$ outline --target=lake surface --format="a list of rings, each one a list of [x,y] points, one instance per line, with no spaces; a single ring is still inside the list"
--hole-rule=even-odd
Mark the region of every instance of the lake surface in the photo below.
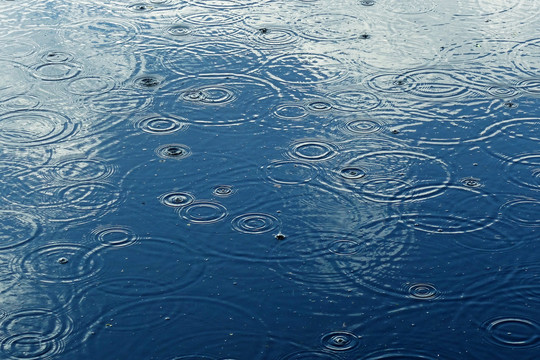
[[[540,359],[540,2],[536,0],[343,0],[226,0],[72,1],[0,0],[0,146],[0,359],[208,360]]]

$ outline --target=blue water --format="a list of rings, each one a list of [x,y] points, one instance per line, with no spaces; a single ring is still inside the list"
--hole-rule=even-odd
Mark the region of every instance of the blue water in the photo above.
[[[0,0],[0,224],[0,359],[208,360],[519,359],[540,359],[540,41],[540,2],[536,0],[343,0],[208,0],[90,1]]]

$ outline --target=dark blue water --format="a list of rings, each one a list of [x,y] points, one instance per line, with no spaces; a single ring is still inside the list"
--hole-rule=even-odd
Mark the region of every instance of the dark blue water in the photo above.
[[[208,360],[515,359],[540,359],[540,32],[540,3],[536,0],[407,0],[258,0],[45,1],[2,0],[0,10],[0,258],[0,359]]]

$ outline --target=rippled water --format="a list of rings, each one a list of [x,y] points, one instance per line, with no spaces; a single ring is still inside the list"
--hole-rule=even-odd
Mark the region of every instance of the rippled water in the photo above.
[[[540,359],[540,272],[538,250],[540,235],[540,2],[536,0],[361,0],[204,0],[86,1],[0,1],[0,170],[0,359],[308,360],[413,359]]]

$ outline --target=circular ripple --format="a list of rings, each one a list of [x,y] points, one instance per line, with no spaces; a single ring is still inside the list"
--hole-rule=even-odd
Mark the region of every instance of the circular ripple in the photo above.
[[[329,249],[330,252],[340,255],[352,255],[357,253],[361,250],[362,246],[358,241],[350,240],[337,240],[330,244]]]
[[[366,182],[356,185],[361,187],[362,195],[370,200],[378,202],[401,202],[405,200],[415,200],[432,196],[443,191],[450,179],[450,175],[447,165],[441,160],[425,154],[407,151],[380,151],[367,153],[350,160],[345,163],[342,168],[356,168],[364,170],[366,174]],[[423,187],[423,191],[417,190]]]
[[[2,210],[0,213],[0,222],[1,226],[0,235],[0,250],[10,249],[24,244],[31,241],[41,234],[42,227],[38,219],[28,214],[16,211]]]
[[[412,90],[414,83],[412,78],[405,76],[401,74],[393,73],[387,74],[379,74],[372,77],[367,80],[367,85],[372,89],[379,92],[398,94],[406,92]]]
[[[347,130],[355,134],[367,134],[377,132],[381,130],[382,126],[381,124],[373,120],[363,119],[357,119],[359,120],[354,120],[347,122],[345,126]]]
[[[517,158],[509,159],[506,165],[505,173],[509,175],[510,179],[516,184],[530,188],[534,190],[540,190],[540,155],[532,154],[515,157]]]
[[[371,269],[381,265],[381,258],[387,259],[387,264],[393,264],[399,260],[404,249],[404,244],[388,241],[387,235],[404,235],[399,241],[406,241],[409,236],[403,232],[407,229],[402,226],[398,229],[394,227],[395,221],[387,220],[368,224],[359,231],[353,234],[338,232],[317,231],[300,233],[289,236],[287,240],[279,243],[273,250],[273,255],[277,260],[279,267],[276,269],[280,275],[297,283],[315,294],[321,294],[340,292],[351,287],[358,287],[358,281],[371,274]],[[349,245],[354,245],[348,254],[336,252],[336,242],[345,242]]]
[[[421,69],[408,72],[404,76],[411,79],[412,83],[411,87],[407,89],[407,93],[422,99],[427,100],[446,101],[467,96],[471,94],[471,90],[466,84],[466,80],[457,73],[443,70],[433,69]]]
[[[0,105],[8,110],[20,110],[38,108],[41,104],[41,100],[35,96],[29,95],[18,95],[20,96],[15,96],[7,99],[1,102]]]
[[[491,225],[496,221],[499,208],[498,201],[494,195],[476,188],[448,185],[442,193],[439,186],[432,186],[416,188],[411,191],[407,189],[403,193],[410,193],[411,198],[417,198],[415,193],[434,196],[416,201],[401,204],[401,214],[403,222],[416,230],[441,234],[461,234],[481,230]]]
[[[181,103],[183,116],[191,123],[205,125],[225,126],[263,120],[279,100],[277,88],[270,82],[253,76],[234,74],[202,74],[179,79],[179,85],[183,89],[179,96],[174,94],[175,90],[170,91],[175,95],[172,101]]]
[[[187,90],[183,92],[181,96],[182,100],[197,102],[200,102],[206,104],[224,104],[235,100],[235,94],[230,90],[226,88],[218,86],[207,86]]]
[[[116,83],[114,79],[108,77],[92,76],[88,76],[86,77],[82,77],[72,80],[67,86],[67,91],[73,94],[83,96],[92,96],[104,94],[110,91],[115,87]]]
[[[226,41],[217,41],[201,41],[179,46],[170,47],[161,55],[160,60],[164,66],[172,71],[181,75],[190,74],[213,73],[221,73],[233,70],[237,73],[244,74],[251,72],[260,66],[261,60],[261,55],[258,50],[246,44],[240,42]]]
[[[275,108],[273,113],[278,117],[283,119],[292,120],[298,120],[303,118],[307,116],[308,112],[306,108],[302,105],[296,104],[281,104]]]
[[[89,98],[85,104],[89,107],[90,110],[102,113],[123,114],[137,111],[138,112],[143,110],[151,105],[153,98],[139,91],[126,89],[117,89],[119,90],[114,90]]]
[[[58,81],[70,79],[78,75],[81,71],[81,66],[73,63],[55,62],[40,64],[33,68],[33,75],[37,78],[41,80],[48,81]]]
[[[191,354],[196,349],[204,349],[205,356],[222,359],[225,353],[227,358],[248,359],[259,360],[264,358],[268,343],[266,326],[256,315],[230,303],[209,298],[193,297],[161,297],[157,299],[147,298],[121,305],[101,315],[99,319],[89,326],[84,342],[88,347],[88,354],[101,353],[103,348],[107,349],[108,356],[112,358],[129,358],[134,353],[151,356],[157,348],[162,358],[171,359],[181,354]],[[213,314],[210,321],[208,314]],[[124,346],[117,346],[120,342]]]
[[[24,359],[28,360],[51,359],[61,354],[64,349],[62,339],[48,340],[43,340],[38,334],[21,334],[4,338],[0,344],[0,348],[3,354],[7,355],[11,359]]]
[[[364,178],[366,176],[366,172],[363,169],[355,167],[346,167],[339,170],[339,175],[343,178],[347,180],[356,180]]]
[[[381,100],[375,95],[369,92],[361,90],[342,90],[329,94],[328,97],[334,101],[334,108],[344,111],[365,111],[373,109],[377,107],[381,104]]]
[[[204,262],[194,257],[179,239],[143,238],[138,241],[123,241],[121,245],[107,246],[100,251],[100,255],[104,260],[106,267],[97,287],[100,292],[126,297],[136,297],[162,295],[181,289],[200,280],[204,270]],[[109,231],[105,233],[106,237],[115,236],[120,236],[120,239],[133,238],[131,233],[120,232],[116,229],[113,234]],[[122,246],[121,250],[117,246]]]
[[[67,26],[60,30],[60,39],[77,46],[108,47],[112,45],[127,44],[141,31],[132,23],[118,19],[104,18],[93,18],[90,20],[85,20],[81,22],[68,24]]]
[[[137,122],[136,126],[145,132],[152,134],[164,135],[173,133],[185,129],[187,120],[182,118],[169,116],[164,116],[156,115],[149,117],[145,118]]]
[[[219,186],[215,186],[212,193],[213,193],[213,195],[220,197],[227,197],[232,195],[235,191],[232,185],[217,185]]]
[[[70,53],[61,51],[48,51],[41,56],[41,60],[45,62],[52,63],[56,63],[67,62],[72,60],[74,56]]]
[[[412,0],[405,2],[383,2],[385,8],[390,11],[395,13],[402,14],[410,15],[415,14],[421,14],[426,13],[432,11],[436,7],[436,3],[432,0]]]
[[[309,39],[319,41],[336,41],[351,40],[359,38],[363,34],[369,31],[370,27],[363,18],[349,14],[335,13],[323,13],[321,14],[305,15],[297,19],[295,24],[300,30],[302,35]]]
[[[439,292],[436,287],[432,284],[426,283],[417,283],[408,287],[408,292],[410,297],[416,299],[425,300],[429,300],[434,299],[439,296]]]
[[[234,23],[242,21],[243,18],[241,16],[227,12],[223,12],[201,13],[197,12],[197,13],[192,14],[182,17],[182,20],[188,23],[197,25],[210,26],[220,26],[234,24]]]
[[[538,345],[540,342],[540,326],[531,320],[519,318],[498,318],[484,323],[484,330],[489,334],[489,339],[498,345],[513,347],[530,347]]]
[[[180,24],[176,24],[171,26],[166,29],[166,32],[171,35],[176,37],[179,36],[185,36],[189,35],[192,31],[190,27],[185,25]]]
[[[71,159],[65,161],[59,162],[53,165],[54,174],[60,179],[68,181],[90,181],[101,180],[110,177],[115,172],[115,168],[111,165],[99,159]]]
[[[172,207],[178,208],[187,206],[194,202],[195,199],[194,196],[189,193],[183,192],[172,192],[161,195],[159,199],[162,204]]]
[[[160,76],[156,75],[143,75],[134,79],[133,82],[134,86],[141,89],[149,89],[147,90],[154,89],[159,88],[159,87],[162,83],[164,79]]]
[[[122,247],[132,245],[138,241],[138,237],[130,228],[122,226],[113,226],[111,227],[101,227],[97,229],[92,232],[92,237],[97,239],[99,242],[105,246],[118,247]]]
[[[513,222],[526,227],[536,227],[540,226],[540,201],[535,199],[524,198],[520,198],[506,203],[501,207],[501,212],[502,216],[508,219]]]
[[[94,250],[78,244],[62,243],[64,244],[47,245],[31,251],[22,257],[19,261],[14,264],[19,270],[24,275],[46,283],[72,283],[84,281],[94,276],[100,271],[103,266],[103,261],[101,256]],[[58,262],[62,258],[68,259],[68,262]]]
[[[257,30],[252,37],[253,41],[257,44],[258,47],[262,47],[271,49],[275,49],[277,47],[284,47],[289,46],[293,44],[298,41],[298,34],[290,28],[279,27],[272,25],[267,27],[262,27]]]
[[[169,159],[169,158],[174,159],[179,159],[177,160],[183,159],[190,156],[191,152],[190,148],[185,145],[181,144],[168,144],[160,146],[155,150],[156,154],[162,158]]]
[[[2,331],[5,335],[0,345],[1,349],[4,354],[16,359],[41,359],[50,358],[60,353],[63,349],[63,339],[72,331],[73,325],[72,320],[66,315],[61,316],[49,310],[41,309],[33,309],[27,310],[19,311],[11,315],[2,322]]]
[[[439,358],[439,356],[431,356],[423,353],[419,351],[414,351],[403,349],[393,349],[389,350],[379,351],[366,355],[365,357],[362,357],[362,360],[435,360]]]
[[[325,141],[319,140],[307,140],[303,141],[300,141],[292,144],[289,155],[296,159],[308,161],[320,161],[327,160],[333,157],[337,154],[337,147],[331,143]]]
[[[275,183],[279,184],[292,185],[305,183],[310,181],[316,177],[318,170],[311,164],[298,161],[276,161],[264,167],[267,179]]]
[[[536,95],[540,95],[540,79],[527,79],[519,82],[516,86],[519,89],[528,93]]]
[[[0,61],[0,67],[3,73],[2,78],[0,81],[0,100],[12,98],[16,95],[23,94],[27,93],[31,85],[31,81],[28,81],[26,73],[23,65],[9,61]]]
[[[539,61],[540,57],[540,39],[532,39],[522,43],[516,45],[510,52],[511,61],[518,70],[530,76],[538,76],[540,69]]]
[[[285,357],[280,358],[280,360],[337,360],[337,358],[330,354],[324,352],[310,351],[304,351],[300,352],[297,352],[290,354],[283,356]]]
[[[348,71],[343,63],[337,59],[323,54],[301,53],[283,55],[275,58],[266,63],[263,72],[273,80],[289,84],[300,85],[335,82],[345,77]]]
[[[128,5],[128,9],[134,12],[149,12],[153,10],[154,8],[153,6],[143,3],[136,3]]]
[[[323,99],[321,100],[313,100],[306,103],[306,108],[311,111],[316,113],[319,112],[323,112],[331,110],[334,106],[329,102]]]
[[[210,224],[218,222],[224,219],[228,214],[227,209],[221,204],[216,202],[208,201],[195,201],[189,205],[182,207],[180,214],[181,217],[191,223],[200,224]]]
[[[45,110],[26,109],[9,112],[0,116],[0,143],[5,145],[20,146],[36,146],[57,143],[73,135],[78,130],[78,125],[66,116],[56,112]]]
[[[242,8],[251,7],[255,5],[260,5],[268,2],[272,0],[188,0],[187,2],[195,5],[203,7],[219,9],[219,10],[224,9],[238,9]]]
[[[352,349],[358,345],[359,340],[357,336],[351,333],[342,331],[332,332],[324,335],[321,340],[322,345],[326,348],[331,350],[338,351],[343,351]]]
[[[271,215],[262,213],[248,213],[235,217],[232,221],[232,228],[237,231],[250,234],[260,234],[272,231],[276,229],[280,224],[278,219]]]

